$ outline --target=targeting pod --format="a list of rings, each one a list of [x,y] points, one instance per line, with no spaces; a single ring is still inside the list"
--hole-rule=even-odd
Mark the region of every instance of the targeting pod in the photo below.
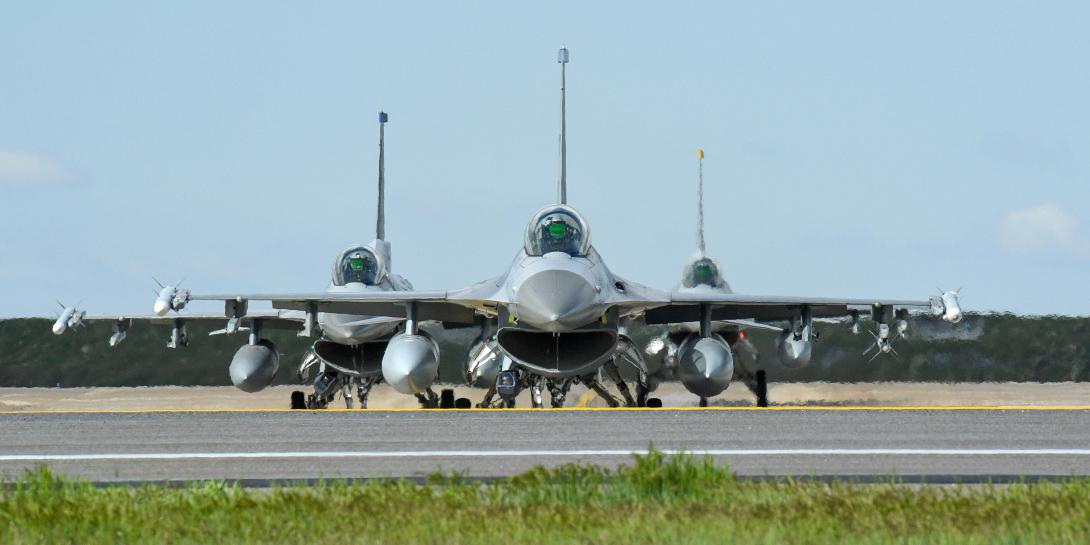
[[[792,321],[790,329],[786,330],[780,335],[777,348],[777,353],[781,362],[785,367],[795,369],[805,367],[811,361],[813,340],[816,335],[813,330],[812,321],[812,311],[808,308],[804,308]],[[857,324],[857,321],[853,321],[853,325]]]
[[[504,356],[500,350],[497,342],[492,339],[478,342],[471,347],[466,363],[465,378],[467,385],[478,388],[488,388],[495,385],[497,376],[502,369]]]

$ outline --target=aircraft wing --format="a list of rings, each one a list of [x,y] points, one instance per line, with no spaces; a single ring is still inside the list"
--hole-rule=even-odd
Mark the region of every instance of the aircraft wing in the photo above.
[[[668,304],[670,300],[669,295],[664,292],[615,276],[616,282],[615,286],[624,290],[619,289],[611,290],[607,303],[618,308],[620,316],[629,316],[636,315],[649,309]]]
[[[175,325],[179,323],[199,322],[210,323],[225,323],[229,319],[222,313],[176,313],[162,316],[152,314],[146,315],[109,315],[87,316],[83,318],[83,322],[99,321],[124,322],[128,324],[135,322],[148,323],[154,325]],[[243,319],[246,325],[254,320],[260,320],[263,328],[298,330],[305,321],[305,313],[273,310],[271,311],[255,311],[247,314]]]
[[[712,330],[716,332],[725,331],[763,330],[777,332],[781,332],[785,329],[779,325],[772,325],[751,320],[717,320],[712,322]],[[678,332],[699,333],[701,324],[697,321],[685,322],[669,323],[667,328],[671,333]]]
[[[855,312],[868,315],[876,307],[917,308],[931,308],[931,301],[833,298],[778,296],[761,296],[737,294],[687,292],[683,293],[675,292],[670,295],[670,303],[645,311],[645,321],[650,324],[665,324],[696,321],[700,320],[701,306],[711,306],[711,317],[712,321],[733,320],[752,320],[764,322],[791,319],[804,308],[809,308],[815,318],[827,318],[848,316]]]
[[[408,305],[416,305],[417,319],[423,321],[430,320],[457,323],[472,323],[476,309],[488,313],[494,310],[497,302],[476,296],[473,288],[455,291],[382,291],[343,293],[275,293],[190,295],[188,300],[221,300],[229,305],[233,302],[254,300],[269,301],[275,309],[382,317],[401,319],[405,317]]]

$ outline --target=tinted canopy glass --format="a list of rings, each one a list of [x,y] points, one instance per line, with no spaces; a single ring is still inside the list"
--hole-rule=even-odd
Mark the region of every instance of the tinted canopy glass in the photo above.
[[[536,214],[528,225],[525,241],[525,250],[528,255],[539,256],[552,252],[561,252],[573,256],[585,256],[590,249],[589,232],[586,222],[575,210],[563,205],[558,205],[543,209]]]
[[[719,287],[722,282],[718,266],[713,259],[705,257],[699,257],[688,264],[684,272],[682,286],[690,288],[702,285],[714,287]]]
[[[335,265],[333,281],[335,285],[341,286],[351,283],[361,283],[367,285],[376,285],[382,281],[384,273],[384,267],[373,251],[365,247],[355,247],[343,252]]]

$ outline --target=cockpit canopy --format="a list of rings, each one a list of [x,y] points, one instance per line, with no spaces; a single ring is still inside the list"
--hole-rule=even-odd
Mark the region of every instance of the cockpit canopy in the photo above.
[[[370,248],[360,246],[350,248],[341,253],[334,265],[332,278],[334,285],[341,286],[351,283],[361,283],[367,285],[377,285],[385,279],[385,265]]]
[[[554,205],[543,209],[533,216],[527,228],[524,246],[526,253],[531,256],[539,256],[552,252],[562,252],[574,257],[587,255],[590,249],[589,227],[584,219],[572,208],[562,205]]]
[[[693,288],[699,286],[722,287],[724,283],[720,274],[720,270],[718,265],[713,259],[706,257],[699,257],[689,262],[683,274],[682,286],[686,288]]]

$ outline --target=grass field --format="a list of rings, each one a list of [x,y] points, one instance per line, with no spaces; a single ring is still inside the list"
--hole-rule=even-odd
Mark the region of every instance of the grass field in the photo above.
[[[553,469],[537,469],[490,485],[461,480],[457,475],[434,476],[425,486],[402,481],[376,481],[359,484],[332,482],[311,486],[247,489],[216,482],[182,489],[157,486],[97,488],[88,483],[61,478],[42,468],[0,487],[0,543],[436,543],[535,543],[845,543],[957,543],[990,544],[1090,542],[1090,480],[996,486],[948,487],[802,482],[758,482],[739,480],[728,470],[707,460],[652,453],[616,470],[574,465]]]

